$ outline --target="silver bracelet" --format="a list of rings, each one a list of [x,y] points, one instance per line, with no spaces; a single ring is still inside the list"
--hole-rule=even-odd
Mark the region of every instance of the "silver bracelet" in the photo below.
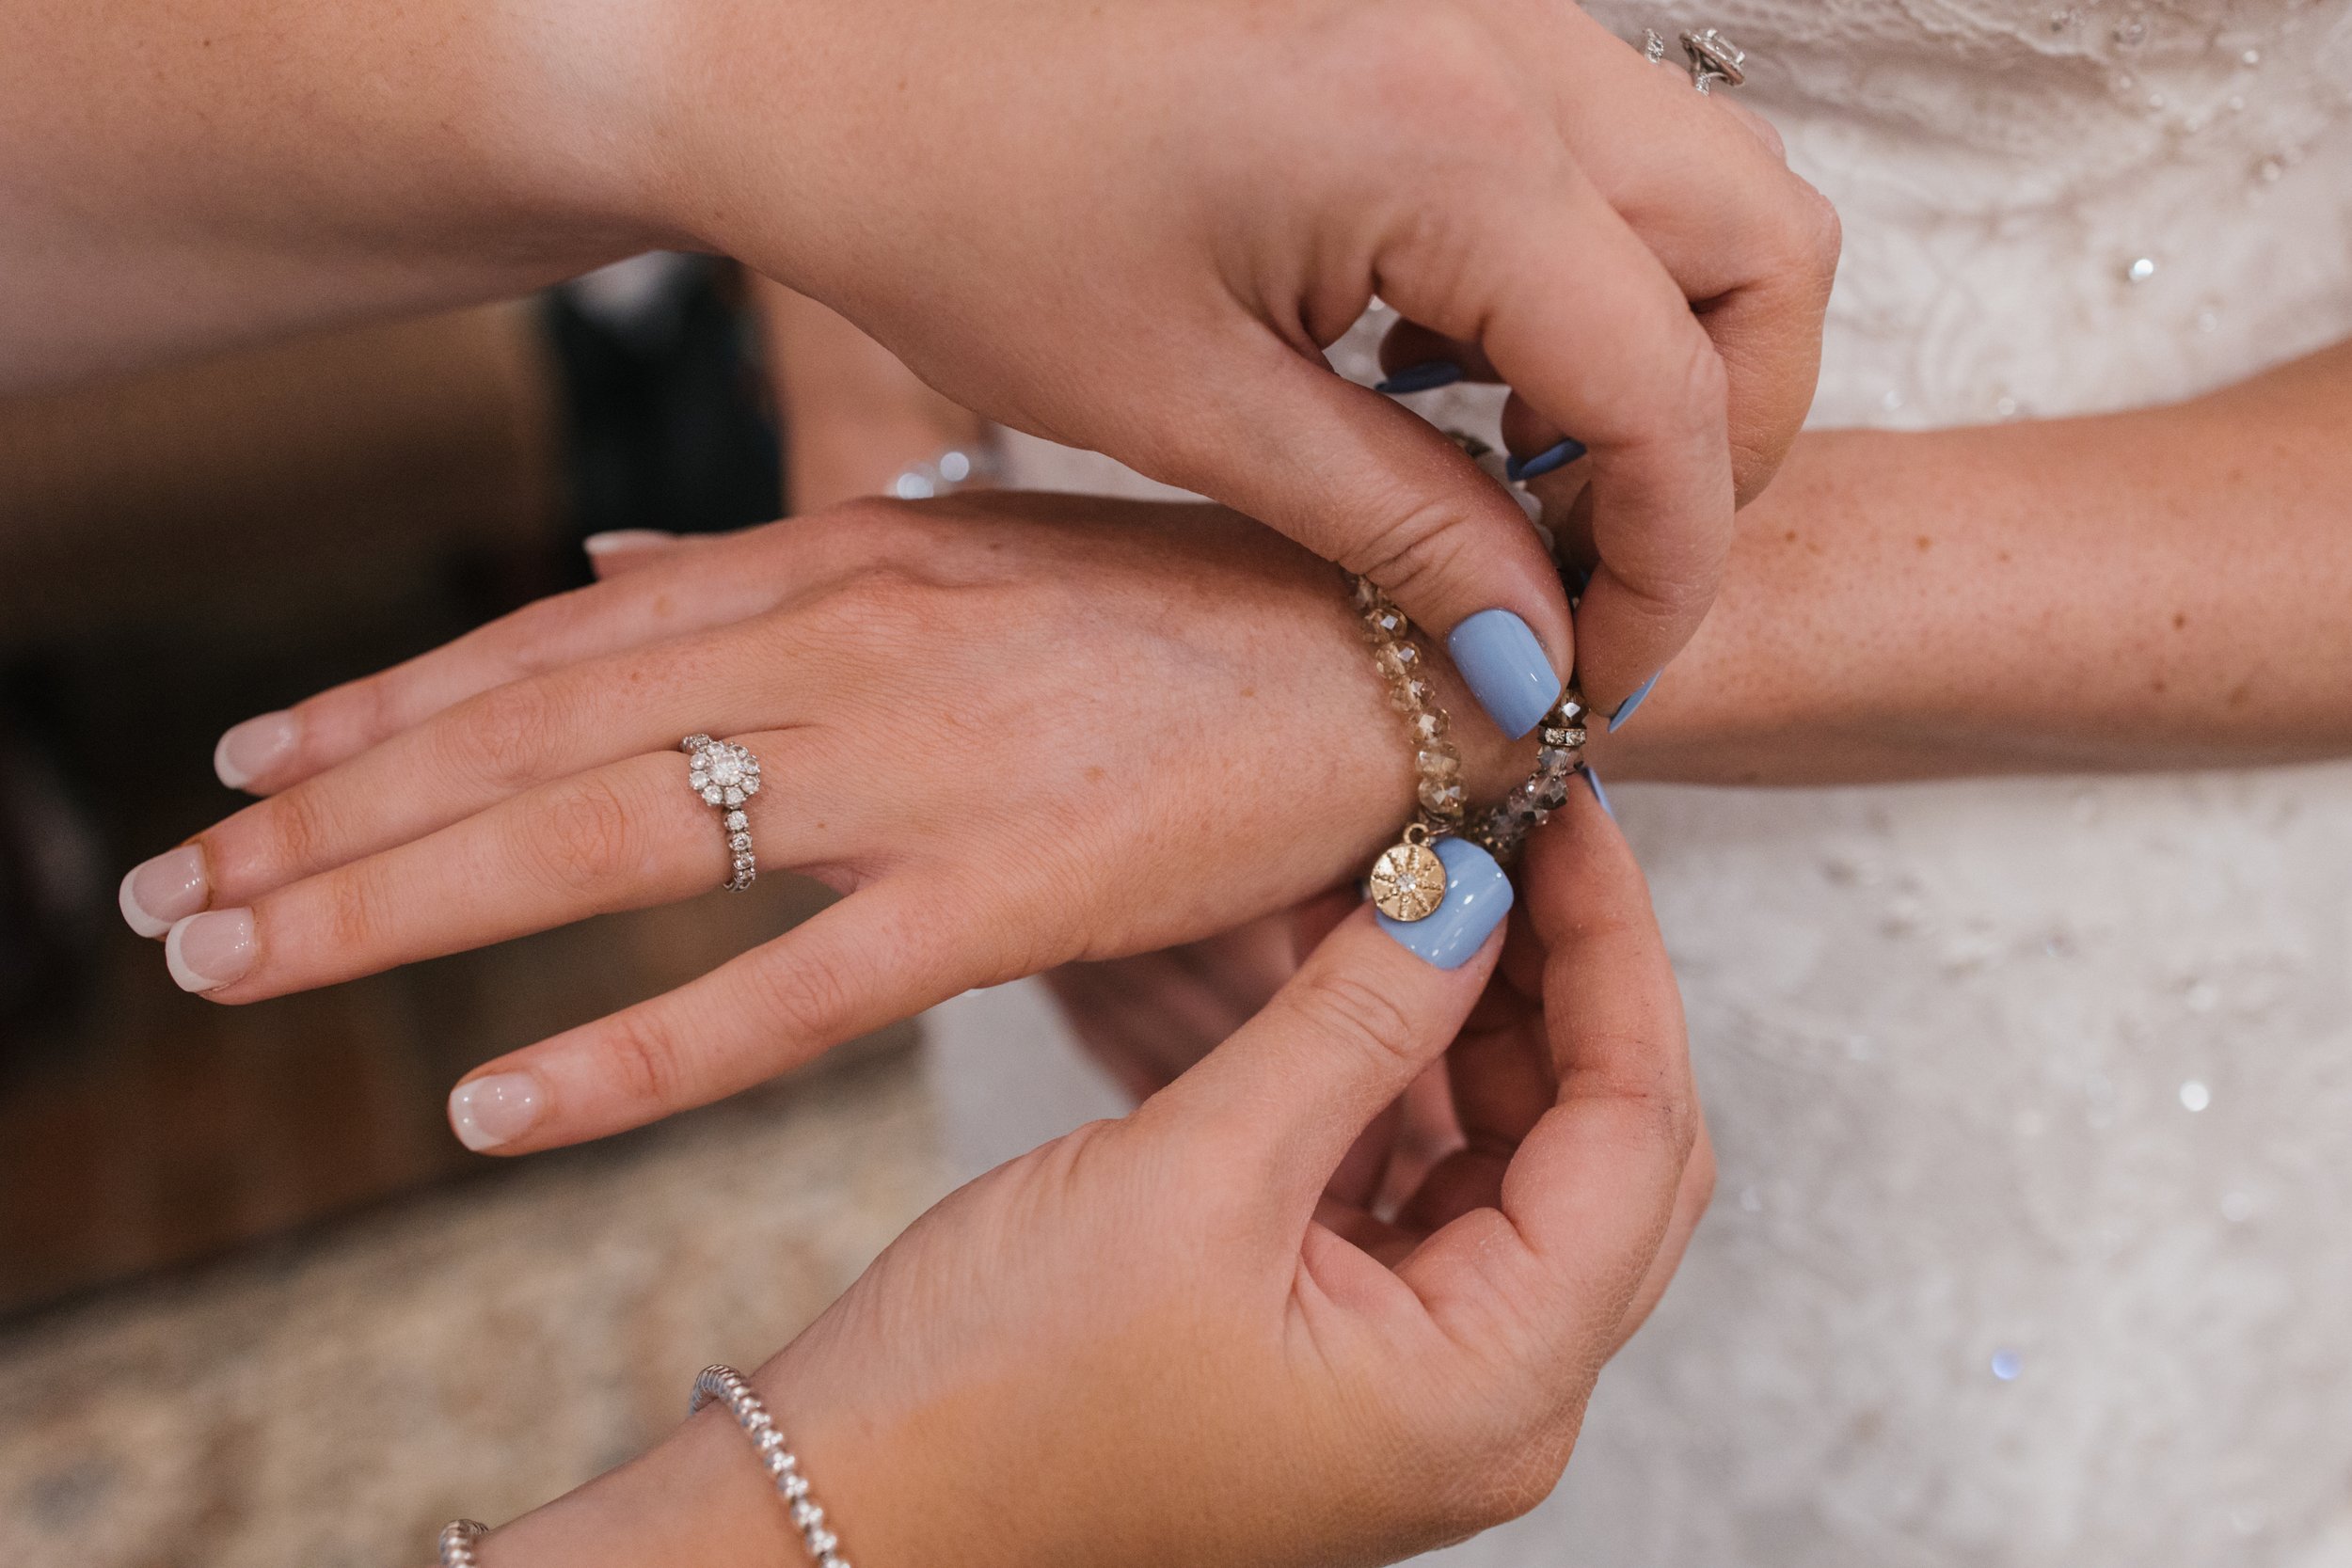
[[[440,1568],[479,1568],[479,1561],[473,1550],[473,1543],[488,1533],[488,1527],[469,1519],[458,1519],[445,1526],[439,1536],[438,1545]]]
[[[811,1497],[809,1484],[781,1429],[747,1379],[730,1366],[714,1363],[697,1376],[689,1416],[713,1402],[723,1402],[751,1441],[787,1508],[792,1523],[801,1530],[807,1554],[816,1568],[851,1568],[847,1560],[836,1554],[837,1537],[826,1525],[825,1510]]]
[[[815,1568],[851,1568],[848,1560],[837,1554],[837,1538],[825,1525],[825,1511],[810,1497],[810,1488],[784,1434],[762,1400],[739,1372],[724,1364],[713,1364],[697,1375],[689,1417],[713,1402],[723,1402],[755,1448],[795,1527],[801,1530],[806,1552]],[[447,1524],[438,1537],[440,1568],[480,1568],[473,1544],[488,1533],[488,1527],[468,1518]]]

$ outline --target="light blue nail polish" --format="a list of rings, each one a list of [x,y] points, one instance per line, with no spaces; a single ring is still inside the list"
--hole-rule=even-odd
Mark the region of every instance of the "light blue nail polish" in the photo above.
[[[1597,773],[1588,765],[1583,770],[1584,777],[1597,801],[1604,812],[1614,821],[1615,816],[1613,806]]]
[[[1544,451],[1527,459],[1510,458],[1506,465],[1506,475],[1511,482],[1518,483],[1548,474],[1566,466],[1585,454],[1587,447],[1572,438],[1565,438]]]
[[[1513,905],[1514,891],[1503,870],[1485,849],[1457,836],[1436,840],[1433,848],[1447,870],[1447,890],[1438,909],[1420,922],[1399,922],[1382,913],[1375,913],[1379,927],[1418,957],[1443,970],[1454,970],[1476,955]]]
[[[1390,395],[1406,394],[1439,388],[1462,381],[1465,372],[1459,365],[1446,360],[1430,360],[1401,368],[1375,385],[1374,390]]]
[[[1660,678],[1659,674],[1653,674],[1624,702],[1613,716],[1610,722],[1610,729],[1613,733],[1631,719],[1636,711],[1645,700]]]
[[[1560,696],[1563,688],[1537,639],[1521,617],[1502,609],[1489,609],[1464,619],[1448,637],[1448,651],[1471,692],[1504,734],[1515,738],[1524,736],[1537,724]]]

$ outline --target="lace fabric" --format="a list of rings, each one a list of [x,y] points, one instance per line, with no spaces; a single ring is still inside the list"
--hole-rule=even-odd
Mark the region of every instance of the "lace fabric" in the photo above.
[[[2352,767],[2226,774],[1790,792],[1618,789],[1677,964],[1722,1171],[1717,1201],[1660,1314],[1605,1375],[1562,1492],[1524,1521],[1439,1558],[1453,1568],[1791,1568],[2352,1567]],[[1847,234],[1814,421],[1917,428],[2116,408],[2186,396],[2352,334],[2352,5],[2343,0],[1724,0],[1644,7],[1597,0],[1587,8],[1623,37],[1715,24],[1750,52],[1744,99],[1782,128],[1795,166],[1838,203]],[[1023,445],[1026,481],[1124,488],[1106,467]],[[1366,376],[1374,333],[1359,327],[1333,358]],[[1450,393],[1440,417],[1492,415],[1491,396]]]

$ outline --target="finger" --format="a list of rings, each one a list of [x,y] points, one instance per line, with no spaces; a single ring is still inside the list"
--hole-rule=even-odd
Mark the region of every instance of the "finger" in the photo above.
[[[210,885],[208,908],[238,906],[294,880],[437,832],[529,788],[632,756],[676,747],[686,727],[728,736],[755,730],[782,729],[792,720],[772,696],[775,670],[795,662],[795,649],[776,641],[752,647],[723,630],[651,643],[494,688],[396,734],[354,759],[237,813],[198,836]]]
[[[1502,1336],[1518,1350],[1587,1359],[1595,1343],[1613,1343],[1664,1247],[1698,1127],[1678,997],[1637,866],[1614,826],[1587,790],[1577,790],[1550,824],[1531,836],[1523,878],[1530,924],[1549,953],[1543,978],[1546,1027],[1558,1090],[1556,1101],[1522,1140],[1502,1181],[1498,1207],[1468,1212],[1438,1233],[1399,1271],[1463,1342]]]
[[[1493,383],[1501,379],[1478,344],[1446,337],[1407,319],[1400,319],[1390,327],[1379,345],[1378,357],[1386,381],[1375,389],[1394,395],[1399,391],[1432,389],[1435,386],[1451,385],[1442,372],[1453,372],[1454,379],[1468,384]]]
[[[1416,934],[1363,908],[1337,927],[1261,1014],[1144,1109],[1178,1124],[1215,1123],[1224,1131],[1219,1146],[1251,1173],[1243,1185],[1304,1216],[1360,1134],[1443,1050],[1469,1011],[1501,945],[1495,936],[1511,897],[1510,884],[1484,852],[1463,845],[1483,865],[1459,856],[1449,861],[1448,902],[1429,921],[1448,921],[1457,941],[1451,968],[1441,968],[1405,944]]]
[[[610,581],[631,571],[672,557],[673,552],[688,545],[683,536],[657,530],[628,529],[594,533],[581,542],[592,571],[597,581]]]
[[[771,607],[783,593],[773,578],[756,572],[715,570],[714,553],[703,548],[652,562],[616,580],[543,599],[413,659],[317,694],[287,709],[245,721],[224,735],[215,751],[215,770],[230,786],[270,795],[294,785],[483,692],[568,665],[741,619]]]
[[[1451,222],[1408,227],[1381,261],[1384,297],[1437,332],[1476,340],[1519,398],[1588,451],[1596,500],[1595,537],[1605,567],[1578,613],[1576,664],[1588,701],[1611,712],[1687,641],[1713,597],[1728,553],[1733,508],[1724,367],[1673,277],[1577,167],[1554,158],[1547,176],[1464,191]]]
[[[183,987],[223,1003],[244,1003],[319,987],[548,929],[594,915],[665,903],[714,890],[732,876],[730,836],[720,815],[688,787],[689,759],[675,752],[643,755],[529,790],[434,833],[294,881],[242,907],[215,910],[179,922],[166,946],[174,976]],[[741,808],[760,867],[819,869],[811,863],[841,850],[840,813],[809,809],[810,792],[822,782],[814,768],[793,767],[789,736],[755,735],[745,739],[767,756],[764,789]]]
[[[1214,496],[1381,586],[1427,631],[1447,638],[1469,618],[1492,610],[1516,626],[1494,661],[1457,660],[1470,689],[1496,723],[1515,737],[1533,728],[1575,655],[1565,596],[1543,547],[1518,504],[1449,439],[1413,413],[1254,329],[1183,378],[1182,384],[1216,388],[1217,393],[1176,411],[1162,452],[1142,458],[1161,477]]]
[[[977,936],[987,923],[960,917],[970,905],[952,888],[888,880],[859,890],[796,928],[681,988],[486,1064],[462,1081],[450,1095],[451,1124],[469,1148],[510,1155],[598,1138],[714,1101],[804,1064],[833,1046],[923,1010],[974,987],[1008,979],[1001,961]]]
[[[1668,1287],[1710,1201],[1716,1180],[1716,1159],[1705,1120],[1701,1115],[1691,1157],[1684,1168],[1665,1237],[1651,1262],[1619,1328],[1616,1348],[1621,1348],[1645,1323]]]

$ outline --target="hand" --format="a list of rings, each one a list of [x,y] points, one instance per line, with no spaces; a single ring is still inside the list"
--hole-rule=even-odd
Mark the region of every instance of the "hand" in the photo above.
[[[1730,545],[1733,502],[1766,482],[1809,405],[1836,242],[1835,218],[1749,115],[1613,38],[1574,6],[1545,0],[1288,0],[1103,8],[1084,0],[985,8],[901,0],[855,7],[702,0],[683,8],[661,59],[695,109],[652,181],[676,227],[834,306],[951,398],[1005,424],[1117,456],[1148,474],[1212,496],[1382,583],[1419,623],[1443,635],[1474,611],[1502,607],[1531,626],[1478,693],[1513,736],[1534,724],[1522,690],[1576,663],[1590,701],[1610,713],[1685,643],[1711,599]],[[1377,291],[1426,334],[1466,347],[1517,389],[1526,428],[1568,433],[1587,447],[1597,574],[1572,631],[1554,575],[1512,501],[1415,415],[1329,373],[1320,355]]]
[[[1199,938],[1353,879],[1411,812],[1415,779],[1404,730],[1367,656],[1339,572],[1263,529],[1215,509],[994,494],[911,506],[873,501],[717,541],[678,544],[612,580],[531,608],[408,664],[239,727],[221,746],[228,775],[274,793],[129,877],[125,910],[167,944],[175,975],[217,1002],[259,1001],[608,911],[710,893],[728,874],[719,816],[690,791],[678,737],[700,730],[743,741],[763,760],[766,787],[746,805],[762,869],[803,870],[849,895],[829,911],[691,985],[490,1064],[456,1093],[456,1125],[470,1143],[513,1153],[603,1134],[733,1092],[849,1037],[962,991],[1075,959],[1136,953]],[[1468,724],[1462,741],[1471,794],[1491,800],[1525,772],[1528,759]]]
[[[865,1568],[1126,1563],[1345,1564],[1391,1561],[1523,1513],[1550,1490],[1567,1462],[1596,1374],[1658,1300],[1706,1203],[1713,1172],[1692,1087],[1676,989],[1631,857],[1606,816],[1581,790],[1529,847],[1524,912],[1481,1000],[1499,942],[1451,973],[1422,963],[1360,911],[1340,927],[1259,1018],[1129,1117],[1083,1128],[961,1189],[912,1227],[828,1312],[756,1376],[851,1559]],[[691,1422],[654,1454],[492,1537],[490,1563],[693,1561],[717,1568],[789,1560],[787,1527],[743,1437],[716,1414]],[[1366,1124],[1452,1042],[1455,1093],[1476,1150],[1444,1165],[1392,1225],[1340,1210],[1322,1196],[1333,1168]]]

